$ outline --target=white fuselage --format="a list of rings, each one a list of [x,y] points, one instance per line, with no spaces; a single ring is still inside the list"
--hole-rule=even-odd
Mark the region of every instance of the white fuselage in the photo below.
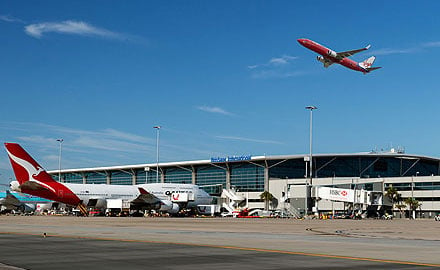
[[[162,201],[174,201],[176,194],[191,194],[188,198],[186,205],[187,208],[198,206],[196,205],[210,204],[213,198],[207,193],[196,185],[186,184],[172,184],[158,183],[134,185],[119,185],[97,184],[80,184],[64,183],[64,185],[70,189],[86,206],[90,200],[97,200],[95,207],[100,208],[106,208],[106,200],[111,199],[120,199],[131,202],[137,198],[140,194],[139,188],[142,188]]]

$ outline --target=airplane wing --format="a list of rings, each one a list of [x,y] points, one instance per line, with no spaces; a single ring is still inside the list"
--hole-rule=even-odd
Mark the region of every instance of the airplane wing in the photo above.
[[[348,57],[349,57],[355,54],[369,49],[371,45],[369,45],[364,48],[348,51],[340,52],[338,52],[336,58],[341,59]]]
[[[324,67],[327,68],[334,63],[334,62],[329,59],[326,57],[321,56],[317,56],[317,60],[321,62],[322,64],[323,62]]]
[[[132,201],[131,202],[131,203],[138,204],[156,204],[162,201],[161,199],[150,193],[144,189],[140,187],[138,187],[138,189],[140,193],[137,198]]]
[[[180,208],[178,204],[173,202],[169,200],[163,200],[159,198],[153,194],[147,191],[143,188],[142,187],[138,187],[138,189],[140,193],[137,198],[130,202],[133,204],[136,204],[142,206],[147,206],[145,205],[153,206],[155,210],[164,211],[165,211],[171,214],[175,214],[179,212]]]
[[[5,198],[1,199],[0,202],[1,205],[10,206],[15,206],[15,207],[20,205],[21,203],[13,194],[8,191],[6,191],[6,195]]]
[[[329,61],[325,61],[323,64],[325,68],[327,68],[335,62]]]

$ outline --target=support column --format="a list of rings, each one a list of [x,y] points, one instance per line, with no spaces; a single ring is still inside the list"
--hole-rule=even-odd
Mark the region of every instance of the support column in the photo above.
[[[133,173],[132,176],[132,185],[136,185],[137,180],[137,176],[136,173]]]
[[[266,165],[264,168],[264,191],[269,191],[269,169]]]
[[[196,171],[194,167],[192,167],[192,184],[194,184],[195,186],[196,182]]]
[[[227,167],[225,171],[226,171],[226,189],[229,190],[231,189],[231,173],[229,167]]]
[[[161,169],[160,170],[160,175],[161,183],[165,183],[165,171]]]
[[[86,184],[87,182],[87,178],[86,173],[82,173],[83,184]]]
[[[111,183],[111,172],[106,172],[106,184],[110,185]]]

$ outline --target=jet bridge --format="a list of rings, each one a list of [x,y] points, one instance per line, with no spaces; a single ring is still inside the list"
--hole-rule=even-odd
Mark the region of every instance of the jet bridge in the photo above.
[[[383,193],[380,191],[377,192],[373,191],[369,191],[361,189],[346,189],[330,187],[318,186],[312,187],[312,196],[316,200],[327,200],[335,202],[343,202],[347,203],[358,204],[367,206],[374,205],[383,205]]]

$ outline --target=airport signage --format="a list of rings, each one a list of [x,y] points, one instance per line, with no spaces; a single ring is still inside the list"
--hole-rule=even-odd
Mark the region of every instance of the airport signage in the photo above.
[[[241,156],[237,156],[219,157],[211,157],[211,163],[219,163],[232,162],[243,161],[247,161],[251,160],[252,155],[243,155]]]
[[[348,189],[333,188],[327,187],[319,187],[318,190],[318,196],[322,199],[332,200],[335,201],[354,202],[355,197],[354,190]]]

